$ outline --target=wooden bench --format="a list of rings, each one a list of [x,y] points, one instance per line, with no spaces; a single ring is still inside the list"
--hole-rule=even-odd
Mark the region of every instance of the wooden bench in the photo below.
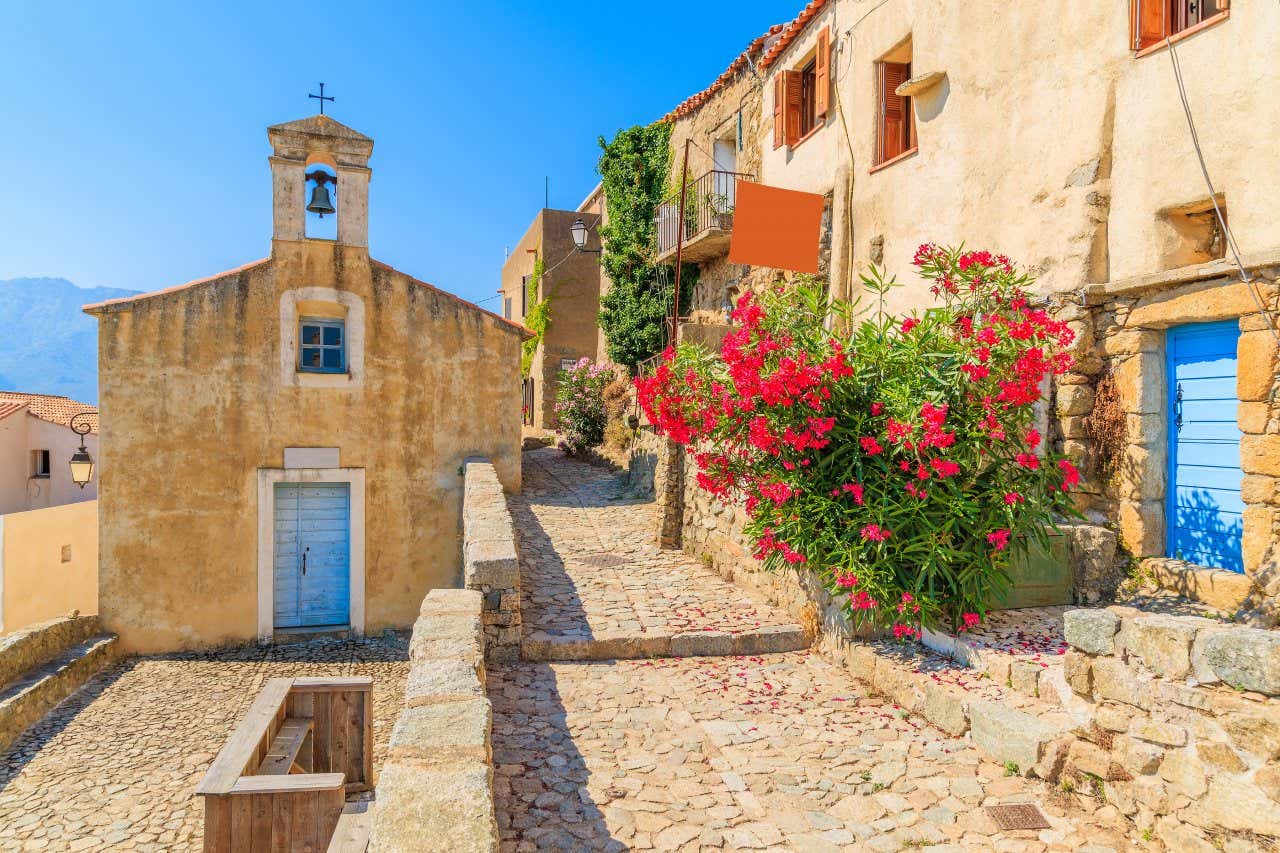
[[[368,790],[372,782],[372,679],[367,677],[337,678],[278,678],[269,680],[214,761],[195,792],[204,798],[205,812],[204,849],[208,853],[255,853],[271,851],[326,851],[344,812],[346,794]]]

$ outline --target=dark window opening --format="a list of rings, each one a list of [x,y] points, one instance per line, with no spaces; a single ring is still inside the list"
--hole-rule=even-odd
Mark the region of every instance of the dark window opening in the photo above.
[[[1226,0],[1133,0],[1133,18],[1134,50],[1140,50],[1154,46],[1165,39],[1225,12],[1228,4]]]

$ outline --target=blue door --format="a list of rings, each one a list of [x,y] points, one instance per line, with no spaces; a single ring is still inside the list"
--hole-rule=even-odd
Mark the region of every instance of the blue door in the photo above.
[[[1168,508],[1168,555],[1199,565],[1243,572],[1241,544],[1243,511],[1236,381],[1238,326],[1236,321],[1180,326],[1169,330],[1167,340],[1169,401],[1170,481]]]
[[[281,483],[274,486],[274,623],[276,628],[345,625],[349,624],[349,559],[350,501],[348,484],[309,484]]]

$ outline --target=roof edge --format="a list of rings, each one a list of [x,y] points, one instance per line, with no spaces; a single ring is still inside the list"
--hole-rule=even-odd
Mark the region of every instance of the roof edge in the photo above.
[[[241,273],[269,263],[271,258],[263,258],[232,269],[164,289],[83,305],[81,309],[84,313],[97,316],[102,314],[128,310],[133,304],[203,285],[225,277]]]
[[[371,265],[379,267],[405,277],[415,284],[458,303],[462,306],[479,313],[499,322],[510,331],[518,332],[523,338],[531,338],[535,336],[534,332],[522,324],[515,322],[452,293],[415,277],[384,262],[370,258]]]

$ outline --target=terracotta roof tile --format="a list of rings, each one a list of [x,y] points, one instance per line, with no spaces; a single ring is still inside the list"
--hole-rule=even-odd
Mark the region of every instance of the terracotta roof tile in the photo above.
[[[760,54],[768,40],[783,31],[782,25],[775,25],[766,32],[752,41],[747,47],[709,87],[696,94],[691,96],[662,118],[662,122],[670,122],[683,117],[697,110],[718,92],[730,84],[743,68],[747,67],[752,57]]]
[[[91,404],[80,402],[66,396],[7,391],[0,391],[0,418],[13,412],[5,410],[11,405],[28,408],[31,414],[46,421],[64,426],[69,426],[69,421],[74,415],[84,412],[93,413],[89,420],[92,433],[98,433],[98,408]]]
[[[26,403],[14,401],[0,401],[0,421],[16,413],[26,409]]]
[[[794,39],[800,35],[811,20],[826,6],[827,0],[810,0],[793,21],[786,25],[782,34],[770,47],[758,65],[762,71],[770,67],[790,45]]]

